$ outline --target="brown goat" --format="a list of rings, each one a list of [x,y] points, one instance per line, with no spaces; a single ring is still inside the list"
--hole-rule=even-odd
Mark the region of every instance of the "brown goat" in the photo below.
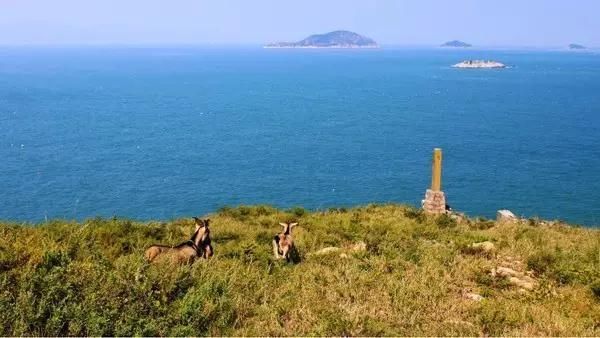
[[[204,225],[204,230],[200,236],[200,240],[198,246],[198,247],[202,253],[202,257],[206,259],[212,257],[214,253],[213,248],[211,244],[210,232],[209,225],[210,219],[206,219],[202,220],[195,218],[196,222],[201,221]]]
[[[294,245],[293,240],[291,233],[292,228],[299,223],[278,223],[283,227],[283,231],[275,236],[273,240],[273,251],[276,259],[285,259],[289,262],[291,259],[290,255],[294,249]]]
[[[191,264],[196,258],[201,257],[207,258],[212,256],[213,252],[210,242],[210,232],[208,227],[209,219],[203,220],[194,216],[195,224],[195,232],[189,240],[176,246],[157,245],[153,245],[146,249],[145,253],[145,257],[148,262],[154,262],[160,257],[169,257],[174,263],[183,264]]]

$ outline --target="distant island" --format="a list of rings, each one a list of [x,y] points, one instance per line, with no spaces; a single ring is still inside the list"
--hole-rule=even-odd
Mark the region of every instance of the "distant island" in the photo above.
[[[301,41],[293,42],[278,42],[265,45],[264,48],[378,48],[379,46],[374,40],[350,31],[339,30],[327,33],[311,35]]]
[[[573,43],[568,45],[569,49],[574,50],[581,50],[586,49],[586,47],[582,45],[578,44],[575,44]]]
[[[506,65],[502,63],[496,61],[476,60],[468,60],[461,62],[452,66],[452,67],[457,68],[506,68]]]
[[[472,45],[462,41],[456,40],[452,40],[454,41],[449,41],[441,45],[441,47],[448,47],[463,48],[472,47]]]

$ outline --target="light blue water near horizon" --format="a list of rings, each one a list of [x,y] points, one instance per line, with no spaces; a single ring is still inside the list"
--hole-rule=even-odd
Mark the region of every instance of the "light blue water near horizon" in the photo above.
[[[81,219],[98,216],[120,216],[141,219],[168,219],[212,212],[225,205],[266,203],[281,207],[302,206],[313,210],[378,202],[419,204],[430,181],[431,151],[436,146],[444,149],[443,189],[451,206],[470,215],[494,216],[496,210],[506,208],[526,217],[556,218],[591,226],[600,225],[600,55],[592,53],[492,50],[388,49],[374,50],[277,50],[248,47],[236,48],[166,47],[157,48],[99,47],[43,48],[25,47],[1,47],[0,52],[0,193],[0,219],[37,222],[49,218]],[[496,59],[512,66],[502,70],[458,70],[449,65],[471,58]]]

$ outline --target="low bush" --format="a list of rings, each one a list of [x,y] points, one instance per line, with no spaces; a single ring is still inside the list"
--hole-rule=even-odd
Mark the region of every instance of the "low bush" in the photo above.
[[[426,221],[426,216],[422,209],[412,208],[406,208],[404,211],[404,216],[410,219],[416,220],[418,223],[422,223]]]
[[[453,218],[450,216],[446,214],[442,214],[442,215],[437,216],[435,221],[437,225],[441,228],[453,228],[457,226],[457,221]]]
[[[478,218],[473,221],[469,223],[469,227],[473,229],[480,230],[486,230],[491,228],[495,226],[497,224],[492,220],[488,220],[484,218]]]
[[[555,254],[547,252],[540,252],[532,255],[527,259],[527,265],[528,269],[532,270],[538,274],[543,274],[553,269],[553,265],[557,262],[557,257]]]

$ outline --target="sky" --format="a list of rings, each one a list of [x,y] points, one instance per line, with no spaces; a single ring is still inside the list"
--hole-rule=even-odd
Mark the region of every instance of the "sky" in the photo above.
[[[457,39],[481,46],[523,46],[540,47],[563,46],[571,42],[600,47],[600,0],[350,0],[94,0],[0,0],[0,45],[39,44],[260,44],[277,41],[296,41],[314,33],[321,33],[341,29],[350,30],[372,38],[381,44],[396,45],[438,45],[446,41]]]

